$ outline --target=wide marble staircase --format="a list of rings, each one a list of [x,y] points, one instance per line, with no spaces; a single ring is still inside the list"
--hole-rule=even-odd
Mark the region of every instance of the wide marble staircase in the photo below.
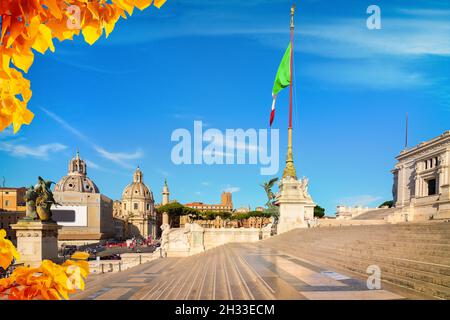
[[[349,270],[368,277],[366,271],[369,266],[376,265],[380,267],[382,280],[394,284],[414,290],[438,299],[450,299],[450,222],[428,222],[422,223],[388,224],[364,226],[330,227],[322,227],[310,229],[299,229],[265,240],[266,245],[314,262],[343,270]]]
[[[355,217],[354,220],[386,220],[389,215],[390,214],[394,212],[396,210],[393,208],[385,208],[387,209],[382,209],[372,210]]]

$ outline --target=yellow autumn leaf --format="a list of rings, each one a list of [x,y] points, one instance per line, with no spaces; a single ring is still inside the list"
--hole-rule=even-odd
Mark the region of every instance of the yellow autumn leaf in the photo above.
[[[132,15],[135,7],[142,10],[148,7],[152,4],[159,9],[167,0],[32,0],[2,0],[0,7],[1,24],[0,43],[0,132],[12,124],[16,133],[23,124],[31,124],[34,114],[26,108],[32,94],[29,81],[23,77],[22,73],[13,67],[14,66],[27,73],[34,61],[34,53],[32,49],[43,54],[49,49],[54,52],[53,38],[60,40],[72,40],[74,35],[79,35],[81,31],[87,43],[92,44],[100,38],[104,29],[107,38],[114,29],[115,25],[120,18],[127,19],[127,14]],[[70,15],[66,10],[70,5],[76,5],[79,10],[79,27],[75,28],[66,22]],[[15,291],[17,297],[28,296],[19,291]]]
[[[1,267],[6,270],[11,264],[13,259],[19,260],[20,256],[16,249],[10,240],[6,239],[7,234],[5,230],[1,229],[0,230],[0,267]]]
[[[84,27],[83,26],[82,33],[86,42],[91,45],[97,41],[101,35],[102,33],[102,29],[98,29],[98,27],[92,25],[88,25]]]
[[[55,49],[53,44],[52,37],[52,32],[50,28],[43,24],[40,24],[38,28],[39,32],[32,47],[34,49],[42,54],[44,54],[50,47],[50,49],[53,53]]]
[[[162,7],[162,5],[164,5],[167,0],[155,0],[154,3],[154,7],[155,5],[158,9]]]
[[[135,5],[138,9],[143,10],[148,7],[152,4],[153,0],[135,0]]]
[[[127,0],[112,0],[112,2],[118,6],[120,8],[126,11],[131,16],[133,12],[134,8],[134,6],[131,1]]]
[[[88,259],[90,255],[88,253],[84,252],[75,252],[71,257],[71,259],[84,260]]]
[[[34,54],[31,52],[27,52],[25,53],[13,53],[12,56],[12,60],[15,66],[20,69],[27,73],[32,64],[34,60]]]

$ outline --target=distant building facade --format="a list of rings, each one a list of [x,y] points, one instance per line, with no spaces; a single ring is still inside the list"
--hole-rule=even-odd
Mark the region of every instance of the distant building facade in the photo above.
[[[138,167],[133,176],[133,182],[126,186],[122,194],[122,199],[120,203],[121,211],[116,213],[116,217],[120,217],[129,222],[130,226],[129,235],[146,239],[150,236],[154,239],[157,235],[157,220],[154,199],[152,191],[144,184],[143,177],[143,173]]]
[[[19,221],[18,220],[24,217],[25,217],[26,213],[25,211],[0,211],[0,229],[4,229],[5,230],[7,234],[6,238],[10,240],[15,244],[16,238],[15,231],[11,229],[11,225],[15,224]]]
[[[219,204],[207,204],[200,202],[193,202],[185,204],[186,207],[189,207],[197,210],[201,212],[209,211],[226,212],[233,212],[232,193],[228,192],[223,192],[221,195],[221,203]]]
[[[68,174],[62,178],[54,187],[54,197],[56,202],[61,205],[52,206],[52,210],[53,218],[62,228],[59,233],[58,239],[60,243],[81,245],[95,243],[114,237],[113,208],[113,201],[100,193],[100,191],[96,185],[87,175],[87,166],[84,160],[81,159],[78,151],[76,157],[70,160]]]
[[[447,131],[433,139],[422,143],[412,148],[405,149],[396,158],[398,162],[392,172],[394,177],[393,192],[393,196],[396,210],[394,214],[390,216],[388,220],[392,222],[400,221],[427,220],[431,219],[450,218],[450,172],[449,168],[450,156],[450,131]]]
[[[242,207],[237,209],[234,211],[237,213],[248,213],[252,210],[248,207]]]
[[[13,212],[22,211],[26,211],[26,204],[24,198],[26,192],[26,188],[22,187],[23,188],[10,188],[2,187],[0,190],[0,211],[15,211]]]

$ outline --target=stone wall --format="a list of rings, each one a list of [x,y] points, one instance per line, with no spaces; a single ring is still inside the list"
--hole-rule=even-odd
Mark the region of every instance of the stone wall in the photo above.
[[[318,227],[335,227],[352,226],[373,225],[377,225],[386,224],[386,221],[382,220],[358,220],[338,219],[322,219],[318,220]]]
[[[167,225],[163,229],[161,249],[163,256],[174,257],[183,257],[193,255],[218,246],[234,242],[253,242],[270,237],[271,233],[272,224],[269,224],[263,228],[204,228],[195,222],[191,224],[186,224],[184,228],[178,228],[170,229]],[[154,256],[160,255],[159,250]]]
[[[260,240],[260,236],[261,230],[257,228],[225,228],[213,229],[209,228],[204,230],[204,246],[206,250],[228,243],[237,242],[255,242]]]
[[[355,218],[361,215],[370,211],[373,211],[385,209],[388,207],[378,208],[372,208],[359,206],[351,207],[338,205],[336,209],[336,215],[337,219],[350,219]]]
[[[154,260],[158,258],[157,256],[152,253],[126,253],[121,255],[122,260],[107,260],[93,261],[89,261],[90,272],[94,274],[111,273],[120,272],[136,266],[140,264]]]

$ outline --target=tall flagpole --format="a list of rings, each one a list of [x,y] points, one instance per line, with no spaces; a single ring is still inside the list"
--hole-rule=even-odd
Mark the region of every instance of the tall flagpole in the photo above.
[[[294,4],[291,8],[290,30],[290,45],[291,43],[290,52],[290,92],[289,113],[289,127],[287,128],[292,128],[292,122],[293,100],[293,61],[294,49],[293,51],[294,45],[294,22],[295,6]]]
[[[295,5],[291,6],[290,23],[290,42],[291,46],[290,57],[290,91],[289,114],[288,139],[288,148],[286,160],[286,164],[283,175],[283,178],[290,177],[297,179],[296,172],[294,165],[293,157],[292,144],[292,126],[293,90],[293,66],[294,44],[294,23]]]

